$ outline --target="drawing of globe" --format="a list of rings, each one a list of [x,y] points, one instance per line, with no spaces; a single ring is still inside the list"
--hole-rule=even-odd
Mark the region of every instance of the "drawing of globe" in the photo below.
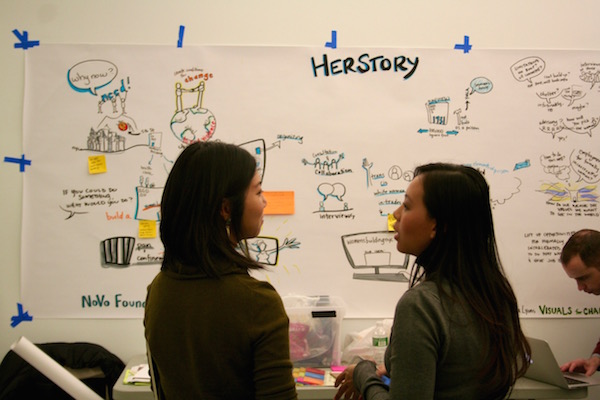
[[[207,141],[212,137],[216,129],[216,120],[213,114],[208,109],[200,108],[189,108],[176,112],[171,121],[170,126],[171,130],[178,140],[186,144],[190,144],[199,141]]]

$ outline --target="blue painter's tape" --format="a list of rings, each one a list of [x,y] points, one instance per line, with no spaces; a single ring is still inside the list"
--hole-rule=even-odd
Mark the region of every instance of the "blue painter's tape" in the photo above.
[[[20,158],[6,157],[4,158],[4,162],[15,163],[20,165],[20,172],[24,172],[25,170],[25,166],[27,165],[31,165],[31,160],[29,160],[25,159],[24,154]]]
[[[185,29],[185,26],[181,25],[180,24],[179,32],[179,36],[177,44],[178,49],[179,48],[181,48],[183,43],[183,37]]]
[[[20,42],[14,44],[14,48],[22,48],[23,50],[27,50],[28,48],[38,46],[39,44],[39,40],[31,41],[28,38],[28,32],[24,30],[21,34],[16,28],[12,32],[17,38]]]

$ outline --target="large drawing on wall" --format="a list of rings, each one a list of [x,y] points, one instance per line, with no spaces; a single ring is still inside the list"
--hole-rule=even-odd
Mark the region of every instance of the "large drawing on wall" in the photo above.
[[[147,286],[159,270],[164,251],[158,235],[162,189],[177,155],[189,144],[198,141],[227,141],[243,147],[255,157],[265,191],[294,193],[294,213],[267,215],[260,236],[243,242],[240,248],[267,267],[254,275],[273,284],[281,294],[332,295],[345,299],[348,317],[390,317],[398,299],[408,288],[413,257],[397,252],[387,218],[401,204],[416,165],[439,160],[468,164],[482,171],[490,186],[500,254],[508,276],[515,288],[523,317],[598,317],[600,308],[590,297],[580,293],[563,272],[557,257],[564,242],[574,230],[599,226],[600,132],[600,53],[575,51],[478,50],[467,53],[435,49],[188,46],[181,48],[158,46],[44,45],[27,51],[24,117],[24,150],[33,163],[24,176],[22,244],[22,302],[32,316],[78,318],[141,318]]]

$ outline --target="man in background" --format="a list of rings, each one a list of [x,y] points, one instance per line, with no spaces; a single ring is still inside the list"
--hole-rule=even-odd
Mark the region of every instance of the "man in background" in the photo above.
[[[592,229],[583,229],[573,234],[567,241],[562,250],[560,260],[564,270],[568,276],[576,281],[578,290],[595,295],[600,295],[600,232]],[[600,340],[594,349],[590,358],[586,359],[578,359],[567,363],[561,366],[562,371],[575,372],[581,372],[589,376],[596,372],[600,366]]]

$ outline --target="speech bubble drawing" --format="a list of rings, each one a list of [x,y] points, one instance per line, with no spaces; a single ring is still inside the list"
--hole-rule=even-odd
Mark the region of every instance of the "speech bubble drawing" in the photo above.
[[[472,88],[473,92],[478,92],[476,93],[484,94],[488,93],[492,90],[493,86],[492,82],[488,79],[484,77],[477,77],[471,81],[470,86]]]
[[[528,57],[521,60],[512,65],[510,69],[513,76],[516,80],[520,82],[527,81],[531,84],[531,79],[539,75],[544,71],[545,67],[545,62],[541,58],[532,56],[533,57]]]
[[[562,95],[563,98],[569,101],[569,102],[568,106],[572,106],[573,102],[582,98],[586,95],[581,87],[577,85],[573,85],[569,88],[567,88],[563,90]]]
[[[493,206],[501,205],[520,192],[521,180],[513,175],[510,171],[502,168],[498,168],[488,162],[473,162],[465,165],[475,168],[483,174],[490,188],[490,199]]]
[[[122,219],[123,212],[117,209],[119,205],[124,204],[128,205],[134,201],[134,197],[127,195],[120,194],[118,188],[110,187],[82,187],[84,188],[63,189],[62,193],[63,197],[59,208],[65,212],[65,219],[69,219],[80,214],[86,214],[92,212],[104,212],[108,210],[116,210],[111,212],[121,212],[121,217],[112,219]]]
[[[571,166],[575,173],[579,175],[578,182],[582,180],[588,183],[597,183],[600,179],[600,158],[592,154],[591,152],[580,149],[576,149],[571,154],[570,158]]]
[[[551,103],[552,99],[557,97],[562,93],[562,89],[557,88],[552,90],[547,90],[540,92],[536,93],[538,97],[547,101],[547,103]]]
[[[551,174],[564,181],[568,180],[570,176],[570,161],[568,157],[560,152],[553,152],[550,154],[544,155],[544,154],[540,156],[540,162],[543,167],[545,173]]]
[[[542,132],[551,134],[553,138],[555,137],[556,133],[558,133],[564,129],[564,124],[562,123],[562,119],[558,121],[556,120],[543,120],[539,122],[539,128]]]
[[[111,62],[104,60],[87,60],[79,63],[70,68],[67,74],[67,79],[71,88],[79,92],[89,92],[97,97],[97,90],[109,84],[117,76],[118,68]]]
[[[328,197],[333,197],[340,201],[343,201],[343,197],[346,193],[346,189],[344,185],[340,183],[334,183],[333,185],[328,183],[323,183],[318,186],[317,190],[319,194],[323,195],[323,201],[327,200]]]
[[[583,82],[590,83],[592,88],[594,87],[595,83],[600,82],[600,63],[595,63],[585,62],[581,64],[580,71],[580,78]]]
[[[573,132],[580,134],[588,134],[591,138],[592,134],[592,130],[600,123],[600,118],[588,117],[581,115],[577,117],[568,117],[564,119],[564,124],[565,128]]]
[[[521,180],[518,178],[509,174],[486,174],[486,179],[488,182],[490,189],[490,197],[492,205],[495,206],[504,204],[514,196],[520,192]]]

